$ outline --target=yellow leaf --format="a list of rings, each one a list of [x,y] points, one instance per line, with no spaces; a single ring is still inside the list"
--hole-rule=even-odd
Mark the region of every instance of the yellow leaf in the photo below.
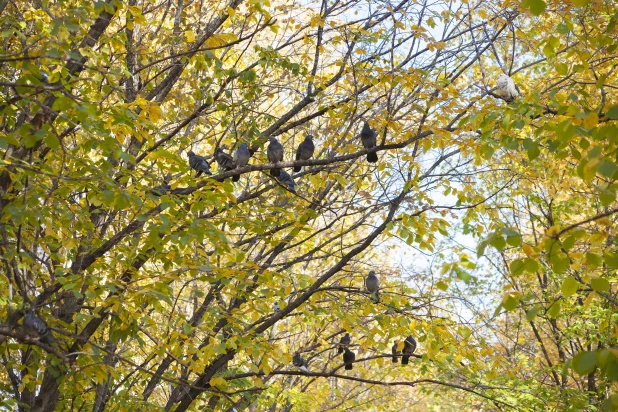
[[[210,386],[213,386],[222,385],[226,383],[226,381],[224,378],[220,377],[213,377],[209,382]]]
[[[187,30],[186,32],[185,30],[184,36],[187,42],[193,42],[195,39],[195,35],[192,30]]]
[[[524,253],[529,257],[535,256],[535,252],[533,247],[527,244],[524,244],[522,248]]]
[[[555,236],[560,230],[558,226],[553,226],[548,229],[547,234],[549,236]]]

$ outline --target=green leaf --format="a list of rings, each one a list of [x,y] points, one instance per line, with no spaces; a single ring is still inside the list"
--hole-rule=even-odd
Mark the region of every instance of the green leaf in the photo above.
[[[593,289],[598,292],[605,292],[609,290],[609,281],[603,278],[592,278],[590,282]]]
[[[562,301],[558,300],[549,308],[547,312],[547,316],[554,319],[557,318],[560,313],[561,309],[561,302]]]
[[[565,297],[567,297],[571,296],[576,293],[578,289],[578,285],[579,285],[576,279],[571,276],[568,276],[563,282],[561,287],[561,291]]]
[[[535,306],[527,311],[526,314],[526,318],[529,322],[530,321],[534,320],[537,315],[539,311],[539,309]]]
[[[513,294],[509,294],[503,299],[502,306],[508,311],[514,311],[517,307],[517,306],[519,299],[512,295]]]
[[[613,106],[607,111],[608,112],[604,115],[610,119],[618,119],[618,106]]]
[[[618,171],[618,167],[615,163],[605,160],[600,160],[599,164],[597,168],[598,173],[599,173],[604,176],[610,178],[612,178],[617,171]]]
[[[525,263],[524,270],[530,273],[534,273],[539,270],[539,266],[538,262],[534,259],[530,258],[525,258]]]
[[[529,0],[528,2],[529,8],[532,14],[536,16],[540,15],[541,14],[545,11],[546,5],[545,1],[541,0]]]
[[[586,260],[591,264],[595,266],[601,266],[603,263],[603,259],[600,255],[594,254],[596,253],[587,252],[586,255]]]
[[[53,133],[47,133],[45,138],[44,140],[46,145],[52,149],[55,149],[59,147],[60,143],[58,137]]]
[[[436,287],[441,290],[444,291],[446,291],[448,289],[448,285],[444,282],[440,281],[436,283]]]
[[[618,254],[610,252],[604,252],[604,260],[606,265],[611,268],[618,268]]]
[[[589,2],[589,0],[570,0],[572,4],[576,7],[582,7],[586,6]]]
[[[520,259],[516,259],[511,262],[510,266],[511,276],[516,276],[522,273],[523,273],[525,266],[524,260]]]
[[[585,351],[577,353],[573,359],[572,365],[574,370],[580,375],[586,375],[592,373],[596,367],[596,355],[595,351]]]

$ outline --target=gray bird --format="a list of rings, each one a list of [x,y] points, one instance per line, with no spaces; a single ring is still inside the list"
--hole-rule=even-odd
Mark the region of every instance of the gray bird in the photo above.
[[[282,145],[278,141],[278,140],[273,137],[269,137],[269,144],[267,148],[267,155],[269,162],[274,163],[281,162],[283,159],[284,150]],[[282,169],[276,168],[270,169],[270,173],[272,177],[279,178],[280,170]]]
[[[378,303],[378,298],[379,282],[377,277],[376,276],[374,271],[370,271],[367,276],[365,280],[365,286],[368,291],[372,294],[372,300],[374,303]],[[374,294],[375,296],[375,301],[373,298]]]
[[[352,370],[353,368],[353,363],[355,359],[355,353],[351,351],[347,348],[345,348],[345,350],[343,354],[343,361],[345,366],[345,370]]]
[[[282,169],[279,169],[279,175],[278,180],[286,186],[290,192],[296,194],[295,187],[295,183],[293,179],[287,172]]]
[[[366,121],[365,121],[362,129],[360,135],[363,147],[366,149],[371,149],[377,146],[377,135],[376,131],[372,129]],[[368,153],[366,157],[368,162],[373,163],[378,161],[378,157],[376,152]]]
[[[313,141],[313,136],[307,135],[304,141],[300,143],[297,149],[296,156],[296,160],[306,160],[310,159],[313,155],[315,148]],[[303,166],[295,166],[293,170],[296,172],[300,172]]]
[[[195,177],[199,177],[203,173],[208,175],[212,175],[210,169],[210,165],[203,156],[196,155],[193,151],[189,151],[188,154],[189,164],[191,168],[197,172]]]
[[[275,302],[273,308],[274,312],[276,313],[281,311],[281,309],[278,303],[279,302]]]
[[[304,359],[303,359],[299,353],[295,353],[293,357],[293,365],[299,368],[302,372],[309,373],[308,365]]]
[[[38,338],[40,342],[50,345],[56,341],[52,334],[50,329],[47,324],[43,320],[39,318],[34,314],[33,309],[25,315],[23,323],[23,328],[26,334],[34,338]]]
[[[393,355],[392,359],[392,363],[398,363],[398,356],[396,355],[400,355],[400,351],[398,349],[398,343],[396,340],[392,348],[392,355]]]
[[[232,157],[232,156],[226,153],[219,147],[215,149],[214,156],[217,163],[220,169],[224,171],[228,171],[235,170],[236,166]],[[240,175],[236,175],[232,177],[232,181],[237,181],[240,179]]]
[[[234,154],[233,160],[236,165],[236,168],[240,168],[245,167],[248,163],[250,156],[250,152],[246,143],[242,142]]]
[[[351,342],[351,338],[349,333],[346,333],[340,340],[337,353],[340,354],[344,352],[344,347],[347,347]]]
[[[412,336],[408,336],[404,342],[404,345],[402,353],[403,354],[402,359],[402,364],[404,365],[408,364],[409,357],[413,354],[417,346],[417,344],[415,340]]]
[[[166,194],[171,190],[171,185],[168,183],[172,180],[172,175],[173,174],[169,173],[164,177],[163,184],[157,186],[152,189],[151,189],[150,193],[156,196],[162,196]]]

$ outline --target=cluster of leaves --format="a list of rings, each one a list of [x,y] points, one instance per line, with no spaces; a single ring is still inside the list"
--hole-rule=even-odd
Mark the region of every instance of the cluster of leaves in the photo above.
[[[0,254],[4,276],[0,281],[0,354],[5,373],[0,378],[0,405],[24,410],[93,409],[233,410],[242,408],[323,410],[353,408],[402,409],[413,402],[426,409],[455,398],[462,406],[536,407],[613,403],[607,392],[616,377],[613,277],[618,255],[612,238],[617,170],[615,67],[616,21],[597,1],[582,12],[568,4],[542,15],[541,25],[518,3],[478,2],[418,4],[414,2],[295,2],[167,0],[92,1],[0,0],[2,97]],[[294,196],[267,174],[267,136],[276,136],[286,147],[283,167],[291,168],[295,148],[309,132],[316,137],[316,153],[294,177],[298,187]],[[248,167],[195,179],[185,156],[190,149],[211,159],[215,147],[234,147],[246,141],[254,152]],[[458,246],[458,261],[442,252],[440,241],[458,229],[479,239],[478,256],[486,256],[492,270]],[[25,335],[20,324],[30,306],[50,325],[59,343],[49,346]],[[412,333],[421,344],[409,369],[390,362],[391,345]],[[405,247],[435,257],[442,270],[394,267],[395,257]],[[367,164],[357,135],[362,118],[378,131],[378,164]],[[505,294],[497,311],[474,310],[478,327],[455,313],[490,292]],[[503,71],[515,78],[523,96],[508,105],[492,92],[494,79]],[[345,372],[334,350],[344,331],[350,331],[357,361],[352,373]],[[380,302],[374,305],[363,287],[363,278],[373,268],[381,279]],[[292,354],[299,352],[309,363],[309,375],[291,367]],[[172,176],[170,192],[152,193],[169,172]],[[595,383],[583,389],[570,368]],[[514,339],[516,351],[499,346],[503,339]],[[545,377],[553,380],[555,388],[544,387]],[[236,185],[228,177],[243,174]]]

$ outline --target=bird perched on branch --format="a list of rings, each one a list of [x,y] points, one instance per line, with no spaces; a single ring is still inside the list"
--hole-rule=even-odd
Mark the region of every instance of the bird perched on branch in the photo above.
[[[277,139],[271,136],[269,139],[269,144],[267,148],[267,155],[269,162],[273,163],[277,163],[282,161],[284,152],[283,146],[281,145]],[[277,168],[274,168],[269,170],[272,177],[279,178],[280,173],[281,169]]]
[[[278,180],[286,186],[290,192],[296,194],[295,187],[295,183],[293,179],[285,170],[281,169],[279,169],[279,175]]]
[[[232,157],[232,156],[225,152],[219,147],[215,149],[214,156],[217,163],[220,168],[225,171],[229,171],[234,170],[236,166]],[[232,177],[232,181],[237,181],[240,179],[240,175],[236,175]]]
[[[366,121],[365,121],[362,129],[360,135],[361,140],[362,144],[365,149],[371,149],[377,146],[377,135],[376,131],[372,129]],[[376,152],[367,153],[366,158],[368,162],[373,163],[378,161],[378,157]]]
[[[242,142],[239,147],[234,154],[233,160],[237,168],[241,168],[247,165],[251,155],[246,142]]]
[[[195,177],[199,177],[203,173],[209,175],[213,175],[210,171],[210,165],[206,159],[202,156],[196,155],[193,151],[189,151],[188,154],[189,164],[191,168],[197,172]]]
[[[403,354],[402,359],[402,364],[404,365],[408,364],[409,357],[413,354],[417,346],[417,344],[415,340],[412,336],[408,336],[405,340],[404,343],[404,347],[402,353]]]
[[[344,352],[344,348],[348,346],[351,342],[351,338],[349,333],[346,333],[340,340],[338,347],[337,353],[340,354]]]
[[[293,356],[293,365],[300,369],[302,372],[309,373],[308,365],[305,360],[301,357],[300,353],[295,353]]]
[[[368,273],[368,274],[365,280],[365,286],[368,291],[372,294],[372,301],[376,304],[379,300],[378,292],[379,288],[379,282],[377,276],[376,276],[374,271],[373,270]]]
[[[392,363],[398,363],[398,359],[399,359],[398,355],[401,353],[398,349],[399,343],[396,341],[395,341],[392,347],[392,355],[393,355],[392,359]]]
[[[46,323],[46,322],[41,319],[34,314],[34,309],[31,309],[25,316],[23,322],[23,328],[25,333],[30,336],[37,339],[41,342],[50,345],[56,341],[52,334],[50,329]]]
[[[347,348],[345,348],[345,350],[343,354],[343,361],[345,366],[345,370],[352,370],[353,368],[353,363],[355,360],[355,353],[351,351]]]
[[[315,148],[313,141],[313,136],[307,135],[304,141],[300,143],[297,149],[296,156],[296,160],[306,160],[310,159],[313,155]],[[293,170],[296,172],[300,172],[303,166],[295,166]]]
[[[501,74],[497,80],[497,89],[499,94],[508,102],[514,100],[517,96],[517,92],[514,81],[506,74]]]

